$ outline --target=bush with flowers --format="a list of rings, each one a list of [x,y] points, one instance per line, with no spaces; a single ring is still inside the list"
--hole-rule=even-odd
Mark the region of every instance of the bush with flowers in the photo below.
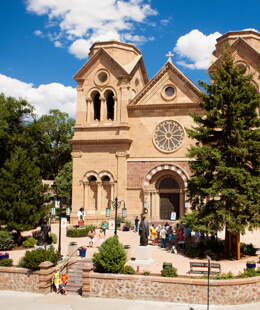
[[[9,253],[7,252],[0,252],[0,259],[10,258],[9,257]]]

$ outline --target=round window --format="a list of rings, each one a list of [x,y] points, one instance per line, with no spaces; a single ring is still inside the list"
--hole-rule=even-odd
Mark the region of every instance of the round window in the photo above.
[[[101,72],[98,74],[98,78],[101,83],[104,83],[107,79],[108,77],[106,72]]]
[[[184,131],[182,127],[178,122],[172,120],[168,120],[161,123],[156,127],[153,138],[154,143],[157,149],[167,153],[173,152],[180,148],[183,142],[184,136]]]
[[[171,97],[173,96],[175,91],[174,88],[169,86],[170,87],[166,87],[165,90],[165,92],[166,96]]]

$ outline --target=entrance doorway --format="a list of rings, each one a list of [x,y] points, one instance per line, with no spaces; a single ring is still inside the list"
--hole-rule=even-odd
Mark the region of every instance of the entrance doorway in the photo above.
[[[166,220],[170,220],[171,218],[171,212],[176,212],[176,219],[180,218],[179,217],[179,194],[165,193],[160,193],[160,219]]]

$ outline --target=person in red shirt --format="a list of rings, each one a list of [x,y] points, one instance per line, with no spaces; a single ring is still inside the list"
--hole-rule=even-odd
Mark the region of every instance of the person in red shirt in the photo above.
[[[67,292],[65,288],[67,284],[69,278],[67,274],[65,272],[61,275],[61,279],[62,285],[61,292],[62,294],[67,295]]]

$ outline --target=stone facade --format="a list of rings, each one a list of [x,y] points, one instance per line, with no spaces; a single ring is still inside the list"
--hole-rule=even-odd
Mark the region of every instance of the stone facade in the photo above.
[[[77,81],[77,107],[75,133],[71,142],[73,149],[73,184],[71,220],[73,224],[77,222],[77,212],[82,206],[86,213],[86,220],[93,223],[105,219],[106,207],[111,207],[110,201],[117,197],[119,201],[125,201],[129,219],[146,212],[149,219],[156,220],[161,219],[168,220],[174,211],[179,218],[189,210],[189,206],[186,202],[185,192],[187,181],[191,175],[186,155],[187,150],[194,141],[188,138],[184,128],[190,128],[194,125],[193,120],[190,116],[191,112],[202,113],[198,105],[202,91],[187,78],[180,70],[175,67],[170,58],[157,74],[149,82],[141,53],[134,45],[113,41],[108,42],[97,42],[91,47],[88,61],[73,78]],[[260,72],[259,56],[260,48],[260,34],[253,31],[228,32],[217,40],[216,49],[212,54],[209,70],[214,70],[213,65],[221,59],[224,47],[229,43],[237,65],[244,66],[246,72]],[[254,74],[254,81],[255,85],[260,85],[260,74]]]

